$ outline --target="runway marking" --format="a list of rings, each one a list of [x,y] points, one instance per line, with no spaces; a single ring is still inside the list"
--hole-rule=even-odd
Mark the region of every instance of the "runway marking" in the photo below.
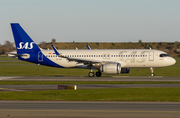
[[[4,88],[0,88],[0,90],[4,90],[11,91],[26,91],[24,90],[14,89]]]
[[[6,111],[11,112],[9,111],[14,112],[30,112],[28,111],[33,112],[107,112],[112,113],[110,112],[114,113],[118,112],[121,113],[125,112],[126,113],[130,112],[135,113],[155,113],[153,112],[158,113],[180,113],[180,111],[105,111],[101,110],[103,111],[95,110],[0,110],[0,112],[5,112]]]
[[[111,76],[114,77],[118,77],[123,78],[123,77],[127,78],[131,77],[134,78],[145,78],[143,77],[148,78],[146,77],[151,78],[163,78],[163,76],[157,76],[153,77],[149,76]]]
[[[0,88],[1,89],[9,89],[7,88]]]
[[[0,80],[9,80],[21,77],[25,77],[23,76],[0,76]]]

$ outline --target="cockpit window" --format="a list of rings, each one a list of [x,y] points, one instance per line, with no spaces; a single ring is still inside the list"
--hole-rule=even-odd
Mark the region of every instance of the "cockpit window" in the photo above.
[[[170,55],[166,54],[160,54],[160,57],[168,57]]]

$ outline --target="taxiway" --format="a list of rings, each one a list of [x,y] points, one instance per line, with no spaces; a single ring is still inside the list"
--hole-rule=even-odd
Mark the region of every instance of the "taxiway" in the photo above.
[[[110,118],[108,117],[118,118],[122,117],[137,118],[141,117],[146,118],[159,118],[163,117],[170,118],[179,118],[180,114],[180,103],[178,102],[147,102],[93,102],[71,101],[0,101],[0,113],[1,118],[7,118],[8,116],[12,118],[24,118],[22,117],[32,118],[36,117],[37,118],[57,118],[61,117],[66,118],[80,118],[78,117],[87,118]]]

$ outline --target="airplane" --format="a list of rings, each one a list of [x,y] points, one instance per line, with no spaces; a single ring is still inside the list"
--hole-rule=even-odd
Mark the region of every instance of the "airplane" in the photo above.
[[[46,50],[42,49],[39,47],[37,45],[29,36],[20,25],[19,23],[11,23],[12,32],[14,37],[15,42],[17,51],[9,53],[8,56],[20,59],[21,60],[35,63],[39,65],[43,65],[61,68],[79,68],[90,69],[90,72],[88,74],[89,77],[94,77],[95,75],[94,70],[99,70],[95,73],[97,77],[101,77],[103,71],[103,74],[115,74],[130,73],[130,68],[150,68],[151,72],[150,76],[155,76],[154,72],[154,68],[170,66],[176,63],[176,60],[163,51],[151,49],[92,49],[88,46],[89,48],[85,50],[81,49],[75,50],[70,49],[58,50],[52,45],[53,50]]]

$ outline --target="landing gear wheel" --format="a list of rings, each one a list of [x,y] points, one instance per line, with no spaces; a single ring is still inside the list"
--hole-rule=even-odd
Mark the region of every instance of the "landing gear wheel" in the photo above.
[[[99,72],[96,72],[96,76],[99,77],[101,77],[101,72],[97,71]]]
[[[156,75],[153,73],[152,72],[150,76],[153,77]]]
[[[89,77],[94,77],[94,72],[89,72],[88,76],[89,74]]]

